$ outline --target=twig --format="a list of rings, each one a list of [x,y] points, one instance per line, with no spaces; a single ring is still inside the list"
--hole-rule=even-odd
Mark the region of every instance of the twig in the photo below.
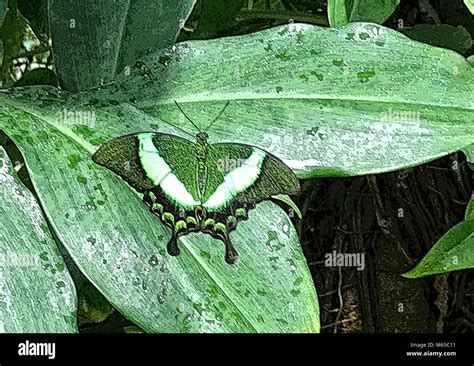
[[[342,320],[337,322],[322,326],[321,329],[324,329],[329,328],[335,326],[337,327],[338,324],[341,324],[346,323],[352,321],[352,319],[344,319]]]
[[[342,314],[343,306],[344,306],[342,294],[342,267],[339,267],[339,277],[338,290],[339,304],[340,302],[339,312],[338,312],[334,326],[334,333],[337,333],[337,325]]]
[[[336,289],[334,290],[333,290],[326,292],[322,294],[318,294],[318,297],[323,297],[328,296],[337,292],[338,290]],[[342,286],[342,289],[344,289],[352,287],[356,284],[352,283],[350,284],[349,284]]]

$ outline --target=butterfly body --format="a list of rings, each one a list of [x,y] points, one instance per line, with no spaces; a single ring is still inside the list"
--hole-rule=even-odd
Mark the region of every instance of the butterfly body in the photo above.
[[[173,135],[150,132],[144,132],[116,138],[103,145],[92,157],[95,162],[108,168],[120,176],[135,189],[143,194],[143,200],[153,214],[173,231],[167,246],[170,255],[178,255],[180,251],[177,242],[178,238],[191,232],[203,232],[225,243],[225,261],[231,264],[236,262],[238,255],[231,242],[229,233],[237,228],[238,222],[248,218],[248,212],[257,203],[278,194],[295,194],[299,192],[299,183],[293,172],[278,158],[259,148],[249,145],[234,143],[222,143],[210,144],[206,132],[197,133],[195,142]]]

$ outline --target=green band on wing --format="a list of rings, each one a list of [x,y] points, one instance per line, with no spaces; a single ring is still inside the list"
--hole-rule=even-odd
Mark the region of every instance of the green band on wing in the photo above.
[[[147,176],[156,186],[160,186],[163,192],[167,197],[171,201],[186,209],[192,209],[201,203],[193,198],[184,185],[171,170],[170,166],[166,162],[160,155],[153,141],[154,133],[143,133],[138,134],[139,144],[139,150],[138,152],[141,164],[144,171]]]
[[[138,135],[139,144],[138,153],[141,164],[148,178],[152,181],[154,185],[158,186],[167,175],[171,173],[171,169],[169,166],[159,154],[153,142],[153,133],[142,133]]]
[[[241,166],[232,170],[224,177],[224,182],[219,185],[216,190],[203,205],[210,211],[211,211],[225,207],[230,203],[235,196],[249,188],[258,178],[261,172],[261,168],[266,155],[264,151],[253,147],[253,151],[249,158],[246,159]]]

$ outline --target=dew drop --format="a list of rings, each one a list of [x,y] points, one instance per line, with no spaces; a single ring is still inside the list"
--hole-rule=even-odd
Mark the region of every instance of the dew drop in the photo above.
[[[148,262],[152,267],[153,265],[153,267],[158,265],[158,260],[156,256],[154,255],[152,255],[149,260]]]
[[[136,286],[138,286],[141,282],[141,280],[137,277],[138,278],[134,278],[132,281],[132,284]]]

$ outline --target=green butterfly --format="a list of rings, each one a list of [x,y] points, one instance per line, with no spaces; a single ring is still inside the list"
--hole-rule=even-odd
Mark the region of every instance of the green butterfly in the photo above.
[[[172,235],[167,246],[168,253],[176,257],[180,252],[177,242],[178,237],[197,231],[209,234],[225,243],[225,261],[231,265],[237,261],[238,255],[230,240],[229,233],[236,228],[238,222],[248,218],[248,210],[254,208],[257,203],[281,194],[290,195],[298,194],[300,190],[299,182],[294,173],[277,157],[257,147],[238,143],[221,143],[209,144],[206,130],[223,114],[229,103],[229,101],[204,132],[200,130],[176,103],[183,114],[199,131],[194,142],[171,134],[148,132],[144,132],[118,137],[104,144],[93,156],[94,162],[108,168],[127,182],[131,187],[144,194],[143,200],[161,221],[172,229]]]

